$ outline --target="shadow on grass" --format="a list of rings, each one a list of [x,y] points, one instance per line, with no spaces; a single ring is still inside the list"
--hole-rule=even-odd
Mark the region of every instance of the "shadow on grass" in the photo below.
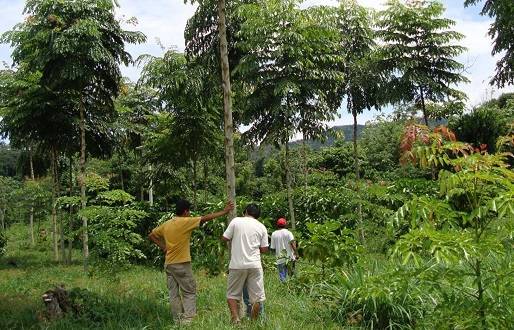
[[[137,297],[133,296],[101,294],[83,289],[70,290],[75,293],[74,298],[74,312],[69,313],[65,318],[53,321],[44,320],[44,307],[40,297],[27,297],[22,294],[6,295],[0,293],[0,329],[117,329],[158,329],[169,328],[172,322],[168,308],[156,297]]]

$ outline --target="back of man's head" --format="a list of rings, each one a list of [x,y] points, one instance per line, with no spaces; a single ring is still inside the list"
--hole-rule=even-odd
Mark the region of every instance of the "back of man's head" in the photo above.
[[[250,216],[256,219],[258,219],[260,216],[260,212],[261,214],[259,207],[255,204],[252,203],[247,205],[244,212],[245,215]]]
[[[190,209],[191,207],[191,203],[188,201],[184,199],[179,199],[176,203],[176,209],[175,209],[177,217],[178,216],[182,216],[186,214]]]

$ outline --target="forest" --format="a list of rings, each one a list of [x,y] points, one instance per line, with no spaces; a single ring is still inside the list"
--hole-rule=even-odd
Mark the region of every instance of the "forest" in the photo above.
[[[194,329],[232,329],[225,298],[229,250],[220,238],[231,219],[241,214],[246,204],[255,203],[261,208],[261,220],[271,236],[278,218],[286,218],[297,242],[299,257],[294,275],[280,283],[273,254],[262,255],[266,293],[263,315],[257,321],[245,320],[238,328],[248,329],[512,329],[514,317],[514,93],[509,93],[514,83],[514,2],[510,0],[458,0],[466,11],[477,10],[490,23],[488,39],[497,65],[484,85],[507,91],[473,105],[461,86],[469,82],[466,64],[458,60],[468,52],[442,2],[429,0],[386,0],[381,11],[366,7],[356,0],[341,0],[335,5],[306,6],[299,0],[190,0],[196,7],[184,30],[185,48],[163,47],[161,55],[131,55],[130,46],[147,42],[147,36],[138,30],[138,19],[117,15],[122,4],[115,0],[25,0],[24,19],[0,35],[0,43],[10,45],[12,64],[0,67],[0,329],[179,329],[187,326],[174,322],[170,314],[162,251],[147,238],[152,229],[174,217],[176,200],[189,199],[193,216],[200,216],[220,210],[230,200],[237,206],[227,216],[203,224],[191,237],[191,258],[198,289],[198,315],[188,327]],[[65,289],[67,306],[61,306],[56,315],[44,301],[49,294],[57,295]],[[123,68],[130,65],[140,68],[139,79],[132,81],[123,75]],[[352,125],[331,127],[339,116],[351,117]],[[365,123],[358,118],[374,110],[381,114]]]

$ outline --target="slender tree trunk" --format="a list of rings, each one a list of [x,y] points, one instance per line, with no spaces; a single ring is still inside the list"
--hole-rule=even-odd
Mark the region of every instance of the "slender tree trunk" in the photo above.
[[[4,231],[6,230],[5,221],[5,209],[1,208],[3,209],[0,209],[0,222],[2,230]]]
[[[228,216],[228,221],[230,221],[237,215],[235,195],[235,167],[234,152],[233,129],[232,106],[231,91],[230,70],[228,56],[228,46],[226,30],[226,9],[225,0],[218,0],[219,29],[220,49],[220,53],[222,73],[222,81],[224,108],[224,134],[226,181],[227,198],[234,203],[234,208]]]
[[[419,87],[420,93],[421,103],[424,120],[426,126],[429,126],[428,117],[426,110],[425,98],[424,95],[423,88],[421,87]]]
[[[304,187],[306,191],[308,188],[308,177],[307,158],[307,154],[306,135],[304,131],[302,135],[303,136],[302,149],[302,160],[303,158],[302,164],[304,179]]]
[[[357,137],[357,131],[358,127],[357,118],[357,111],[353,107],[351,99],[349,97],[348,105],[351,110],[353,118],[353,135],[354,167],[356,178],[356,192],[359,197],[359,201],[357,207],[358,218],[360,226],[360,230],[361,238],[362,242],[364,242],[365,236],[363,227],[362,204],[360,201],[360,169],[358,148]]]
[[[192,166],[193,176],[192,181],[193,199],[193,209],[196,209],[197,199],[197,161],[198,160],[194,159],[192,161]]]
[[[81,197],[81,207],[83,210],[86,206],[86,189],[85,185],[86,159],[86,150],[85,127],[85,111],[83,101],[81,101],[80,108],[80,159],[79,163],[80,171],[79,182]],[[88,238],[88,221],[86,217],[82,217],[83,228],[83,260],[84,272],[87,273],[88,271],[89,251]]]
[[[205,203],[207,202],[208,194],[208,169],[209,171],[208,165],[208,161],[209,160],[205,159],[203,165],[203,174],[204,178],[203,187],[204,191],[203,198],[203,202]]]
[[[73,237],[73,206],[71,205],[70,204],[69,211],[68,235],[68,248],[67,265],[71,265],[72,261],[72,257]],[[73,195],[73,157],[70,153],[69,160],[69,196],[72,197]]]
[[[124,184],[124,180],[123,171],[124,170],[120,169],[120,175],[121,189],[124,190],[125,190]]]
[[[425,100],[423,89],[421,86],[420,89],[419,87],[420,93],[421,103],[424,120],[425,125],[428,127],[429,127],[428,115],[427,116]],[[432,163],[431,168],[431,174],[432,180],[436,180],[436,168]]]
[[[290,219],[292,225],[292,229],[295,230],[296,226],[296,222],[294,210],[294,206],[292,192],[292,183],[290,167],[290,163],[289,144],[287,141],[285,144],[285,159],[286,179],[287,191],[288,203]]]
[[[59,219],[59,223],[60,243],[59,245],[60,249],[60,260],[63,264],[65,261],[65,242],[64,227],[64,223],[62,213],[60,217],[58,212],[57,214],[57,208],[56,210],[56,220]],[[56,193],[57,198],[59,198],[61,194],[59,171],[58,163],[59,155],[56,149],[54,149],[54,157],[56,161],[55,166],[56,189],[57,195]]]
[[[149,203],[150,207],[153,207],[154,202],[153,185],[153,173],[152,175],[153,168],[151,164],[149,166],[150,179],[149,186],[149,193],[148,191],[149,199]]]
[[[54,261],[59,262],[58,239],[57,219],[56,208],[57,188],[56,165],[55,148],[52,148],[51,153],[51,165],[53,186],[52,189],[52,209],[51,213],[52,225],[52,237],[53,243]]]
[[[29,218],[30,228],[31,246],[35,246],[34,224],[34,208],[33,203],[30,208]],[[30,170],[31,180],[34,181],[35,179],[33,163],[33,160],[32,149],[29,145],[29,158]]]

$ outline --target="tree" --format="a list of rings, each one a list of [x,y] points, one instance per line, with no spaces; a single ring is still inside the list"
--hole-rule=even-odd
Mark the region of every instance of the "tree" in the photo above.
[[[114,15],[115,0],[77,0],[63,2],[58,0],[28,0],[24,11],[30,15],[28,20],[16,26],[13,31],[7,32],[5,39],[11,42],[14,47],[12,56],[14,63],[24,63],[33,71],[42,72],[40,83],[64,99],[73,102],[74,114],[78,117],[80,136],[80,171],[79,184],[81,189],[82,207],[86,206],[85,184],[84,183],[86,158],[86,117],[94,117],[94,114],[112,114],[114,110],[113,99],[118,94],[121,77],[119,63],[127,64],[132,61],[130,54],[125,51],[125,43],[138,43],[144,41],[145,37],[142,33],[123,30]],[[87,219],[83,217],[83,241],[84,267],[87,271],[89,251],[88,246]]]
[[[188,26],[185,33],[188,44],[186,46],[189,54],[201,54],[213,47],[216,43],[212,37],[216,35],[219,39],[219,61],[221,69],[221,85],[223,93],[224,133],[225,161],[226,191],[228,199],[233,202],[235,207],[228,215],[228,222],[237,215],[235,199],[236,193],[235,189],[236,183],[234,153],[234,131],[232,101],[232,91],[229,56],[229,50],[227,34],[227,8],[225,0],[191,0],[192,3],[197,2],[199,5],[196,15],[188,22]],[[217,17],[214,16],[212,10],[217,2]],[[213,57],[206,56],[212,63]],[[217,21],[217,35],[214,24]],[[194,20],[200,17],[200,22]],[[211,42],[204,42],[205,38]]]
[[[404,4],[397,0],[390,0],[387,4],[387,8],[381,12],[378,24],[380,30],[379,35],[384,43],[384,69],[390,73],[391,77],[389,92],[386,99],[394,103],[414,101],[422,111],[425,123],[428,127],[427,101],[437,102],[444,101],[458,101],[465,98],[465,94],[453,87],[457,84],[469,81],[462,73],[465,66],[453,59],[466,49],[453,43],[462,39],[463,35],[449,29],[456,23],[452,20],[441,17],[445,11],[442,3],[430,1],[412,1]]]
[[[501,88],[514,83],[514,2],[507,0],[486,0],[482,9],[481,15],[486,15],[495,19],[489,30],[489,35],[494,41],[492,55],[500,55],[503,57],[496,63],[496,73],[490,82]],[[482,0],[465,0],[465,6],[477,5],[483,2]]]
[[[165,53],[162,58],[151,57],[143,69],[140,84],[156,89],[158,96],[158,100],[169,116],[162,117],[165,121],[162,133],[151,134],[148,149],[151,150],[152,160],[166,163],[179,167],[192,165],[193,204],[196,205],[196,195],[198,179],[197,165],[200,160],[205,159],[217,150],[221,143],[221,119],[220,114],[217,110],[217,100],[209,90],[210,84],[204,80],[207,74],[206,70],[195,63],[189,63],[184,55],[171,50]]]
[[[245,54],[240,65],[236,70],[244,82],[244,103],[245,113],[243,122],[252,126],[244,135],[254,143],[268,143],[285,147],[286,177],[288,192],[289,214],[294,230],[296,224],[294,214],[291,175],[289,169],[289,141],[296,132],[301,130],[307,136],[326,129],[326,122],[333,119],[339,105],[338,84],[341,80],[341,75],[337,68],[340,58],[336,52],[338,37],[337,32],[332,25],[320,23],[330,18],[330,10],[324,7],[312,9],[300,9],[296,0],[281,1],[269,0],[261,3],[241,6],[240,14],[243,18],[241,29],[241,49]]]

